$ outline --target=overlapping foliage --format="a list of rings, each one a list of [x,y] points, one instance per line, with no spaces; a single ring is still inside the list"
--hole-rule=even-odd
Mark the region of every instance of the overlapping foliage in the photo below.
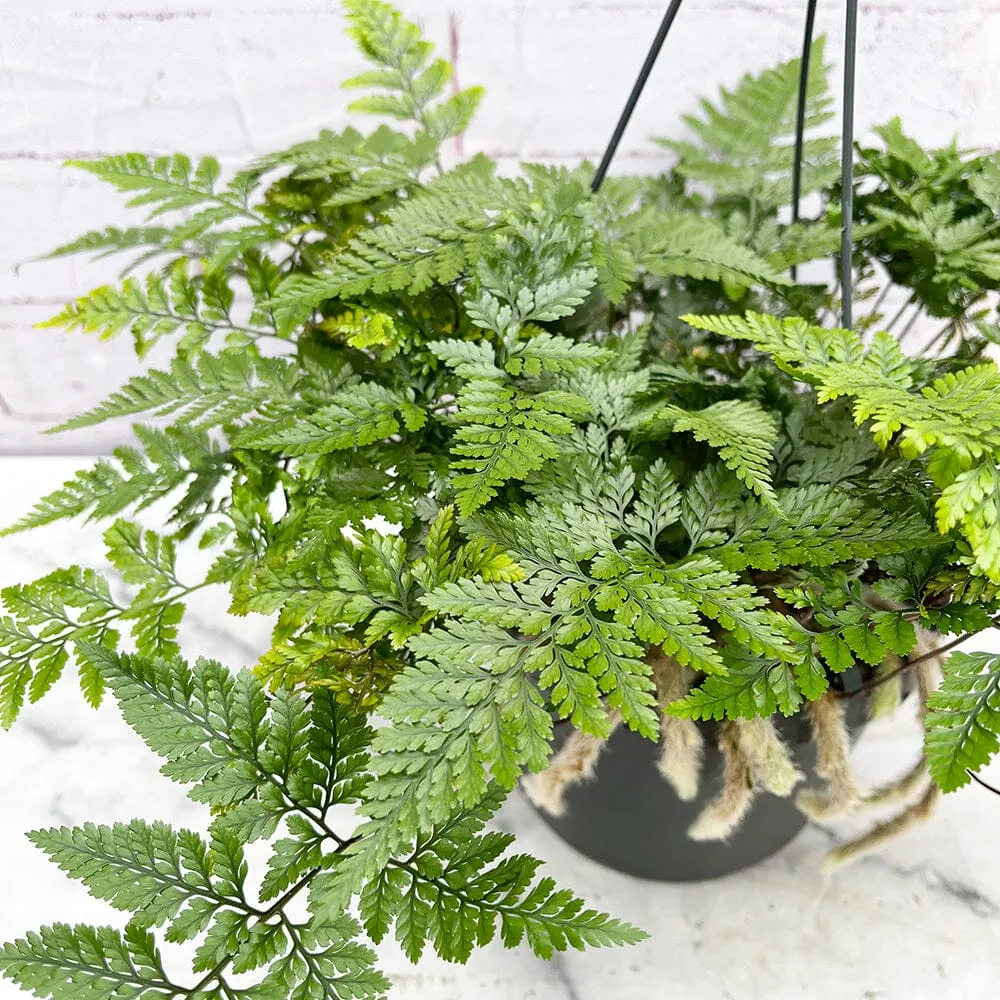
[[[957,635],[988,629],[1000,606],[999,376],[985,355],[998,175],[993,159],[925,151],[888,125],[888,159],[858,190],[863,277],[877,264],[930,314],[948,316],[950,350],[908,357],[885,332],[870,338],[822,325],[835,293],[788,280],[786,267],[824,256],[837,240],[833,210],[791,226],[781,222],[797,64],[746,79],[703,112],[669,176],[611,180],[593,197],[587,172],[526,165],[517,178],[501,177],[484,156],[444,172],[441,145],[468,125],[481,92],[447,90],[449,70],[408,22],[380,0],[347,0],[351,31],[373,68],[349,82],[370,91],[353,108],[403,121],[403,127],[322,134],[224,180],[215,161],[131,154],[82,165],[150,213],[137,228],[89,233],[57,253],[129,251],[148,271],[71,303],[52,324],[109,337],[130,333],[140,355],[173,344],[175,354],[66,427],[141,416],[135,443],[79,473],[12,526],[11,533],[74,517],[111,521],[104,539],[120,584],[79,566],[4,591],[0,635],[0,719],[6,727],[72,663],[92,704],[110,688],[128,722],[213,815],[207,836],[144,822],[38,831],[32,839],[94,894],[131,915],[126,930],[55,925],[0,950],[4,972],[41,996],[377,997],[387,988],[368,945],[393,933],[414,961],[429,946],[455,962],[495,937],[539,952],[638,941],[642,934],[536,875],[539,863],[483,827],[524,770],[545,767],[556,718],[598,737],[608,735],[610,706],[631,729],[655,738],[661,719],[649,658],[663,650],[696,674],[695,689],[665,710],[693,720],[786,715],[915,648],[916,626]],[[953,788],[997,750],[999,669],[993,656],[955,654],[929,712],[928,761],[942,787]],[[205,586],[227,587],[233,615],[274,615],[273,645],[248,670],[180,657],[185,600]],[[811,134],[805,185],[833,204],[830,141]],[[155,932],[168,942],[197,942],[191,984],[174,983],[160,962]],[[936,239],[924,191],[952,196],[968,241]],[[271,845],[259,892],[252,893],[243,847],[263,839]],[[830,113],[817,51],[808,126],[819,131]],[[936,264],[907,269],[912,227],[924,226]],[[192,544],[214,553],[210,571],[191,581],[177,565]],[[169,510],[158,531],[141,528],[135,518],[158,500]],[[358,810],[352,828],[333,827],[330,810],[344,804]],[[965,289],[942,313],[945,274]],[[227,977],[248,973],[258,985],[236,989]]]

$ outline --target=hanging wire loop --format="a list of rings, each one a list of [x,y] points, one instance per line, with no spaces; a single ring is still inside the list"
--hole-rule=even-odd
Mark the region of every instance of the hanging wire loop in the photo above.
[[[611,137],[592,181],[591,188],[594,194],[600,189],[625,131],[669,32],[682,4],[682,0],[672,0],[665,14]]]
[[[797,222],[800,218],[800,210],[803,164],[804,150],[804,139],[810,70],[810,63],[817,5],[818,0],[809,0],[807,10],[799,72],[797,107],[793,158],[791,208],[792,221]],[[791,265],[790,274],[793,281],[797,279],[797,266]]]
[[[844,54],[843,119],[841,154],[841,213],[842,219],[840,264],[841,274],[841,326],[849,330],[853,323],[853,163],[856,61],[858,14],[858,0],[846,0],[845,48]]]

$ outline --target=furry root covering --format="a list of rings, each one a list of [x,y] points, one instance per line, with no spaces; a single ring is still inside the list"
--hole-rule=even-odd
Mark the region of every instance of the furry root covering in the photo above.
[[[723,778],[721,791],[703,810],[689,829],[688,834],[693,840],[700,841],[725,839],[738,827],[751,805],[757,791],[753,781],[751,762],[741,743],[739,726],[733,720],[723,724],[720,730],[718,746],[723,758]]]
[[[661,748],[657,763],[658,770],[682,801],[691,801],[697,797],[704,749],[704,740],[696,721],[672,716],[663,711],[661,715]],[[694,674],[672,657],[660,654],[650,660],[660,705],[663,710],[672,702],[685,696],[690,689]]]
[[[821,698],[808,704],[807,709],[814,741],[817,748],[816,774],[827,781],[826,790],[805,789],[798,794],[796,804],[805,815],[816,822],[844,814],[855,806],[860,796],[850,759],[850,740],[845,721],[846,709],[843,701],[829,692]]]
[[[565,793],[568,787],[593,777],[599,757],[610,736],[622,722],[618,711],[609,711],[611,727],[608,737],[598,737],[575,730],[552,758],[544,771],[526,776],[521,781],[521,786],[534,805],[554,816],[562,816],[565,812]]]
[[[795,798],[797,807],[811,820],[821,822],[868,810],[901,805],[899,813],[878,823],[862,835],[833,849],[823,864],[826,871],[837,869],[874,851],[931,815],[941,793],[931,780],[923,757],[896,780],[866,792],[860,789],[850,761],[851,742],[846,722],[846,702],[831,691],[806,706],[817,754],[816,775],[823,780],[823,788],[803,788]],[[723,760],[722,787],[687,830],[695,841],[724,840],[737,830],[760,789],[787,798],[804,778],[770,718],[726,720],[718,729],[718,748]],[[694,674],[658,649],[648,658],[662,711],[660,749],[656,767],[682,801],[692,801],[698,796],[704,751],[703,731],[694,720],[673,717],[664,710],[690,690]],[[565,814],[567,788],[593,777],[603,747],[622,721],[618,712],[609,709],[610,732],[607,738],[574,731],[542,772],[522,778],[522,787],[537,807],[557,816]],[[921,660],[914,667],[921,719],[926,714],[928,698],[940,681],[940,658],[933,656],[937,637],[918,629],[918,643],[911,656]],[[872,700],[873,714],[881,714],[890,702],[897,702],[901,685],[893,676],[890,696]],[[898,662],[884,664],[880,673],[887,676]]]
[[[941,795],[940,789],[932,780],[927,769],[925,758],[921,755],[915,765],[897,779],[857,798],[853,804],[853,810],[878,808],[903,805],[896,815],[877,823],[864,834],[837,847],[829,853],[823,863],[823,871],[832,872],[878,850],[932,815]],[[914,666],[918,697],[918,714],[921,720],[926,716],[928,699],[941,681],[941,666],[939,657],[930,656]],[[920,630],[913,658],[932,654],[936,646],[933,636]]]

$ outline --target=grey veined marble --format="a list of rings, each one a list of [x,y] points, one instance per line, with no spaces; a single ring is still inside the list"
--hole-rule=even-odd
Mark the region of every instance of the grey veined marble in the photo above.
[[[432,958],[413,968],[394,948],[382,948],[384,970],[395,982],[393,997],[417,1000],[675,1000],[994,1000],[1000,996],[1000,800],[974,785],[946,798],[935,816],[885,853],[828,878],[819,874],[819,863],[834,837],[852,828],[809,829],[775,857],[753,869],[714,882],[676,886],[643,882],[605,870],[568,850],[515,794],[499,815],[498,824],[518,834],[522,847],[548,860],[547,872],[597,905],[643,926],[653,937],[638,948],[567,954],[548,964],[522,949],[510,953],[495,947],[476,953],[467,967],[451,966]],[[64,876],[24,839],[23,831],[43,826],[142,818],[202,829],[206,813],[158,773],[156,761],[125,726],[112,703],[95,712],[86,707],[69,678],[0,738],[0,935],[5,940],[52,920],[121,924],[122,916]],[[99,532],[74,523],[0,541],[0,585],[29,580],[70,561],[101,567]],[[199,602],[185,628],[185,649],[238,664],[250,661],[267,640],[266,620],[227,620],[222,595]],[[856,752],[858,770],[873,783],[902,772],[919,751],[917,722],[908,714],[869,726]],[[0,523],[9,523],[39,495],[64,481],[81,462],[51,458],[0,460]],[[3,982],[0,1000],[14,1000],[22,994]]]

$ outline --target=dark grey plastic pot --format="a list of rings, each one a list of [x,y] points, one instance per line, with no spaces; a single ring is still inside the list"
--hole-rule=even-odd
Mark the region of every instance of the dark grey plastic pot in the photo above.
[[[539,809],[539,814],[568,844],[586,856],[609,867],[634,876],[672,882],[695,881],[723,876],[754,864],[777,852],[797,835],[807,822],[791,800],[764,793],[758,795],[740,828],[725,842],[697,842],[688,838],[686,831],[704,807],[721,788],[722,757],[716,748],[716,726],[704,724],[705,748],[700,794],[693,802],[682,802],[656,769],[659,745],[621,727],[615,732],[599,759],[594,778],[565,790],[566,812],[557,818]],[[801,770],[814,782],[815,751],[806,718],[800,715],[778,721],[779,731],[791,748]],[[855,731],[866,718],[867,698],[852,700],[847,719]]]

